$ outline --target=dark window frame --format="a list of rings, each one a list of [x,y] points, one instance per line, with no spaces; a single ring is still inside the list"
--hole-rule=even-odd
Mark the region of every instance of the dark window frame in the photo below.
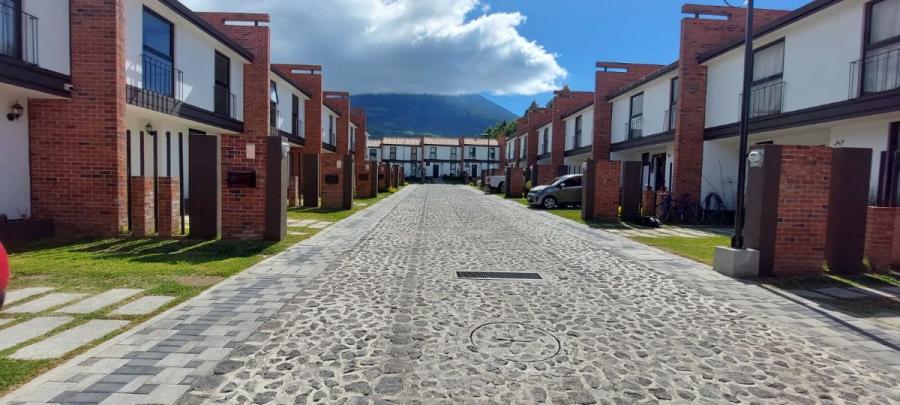
[[[877,91],[870,92],[866,90],[866,79],[865,74],[867,69],[866,64],[867,59],[877,55],[868,56],[869,52],[881,48],[893,45],[900,42],[900,35],[882,40],[871,44],[872,26],[873,21],[872,16],[873,10],[876,5],[888,0],[872,0],[865,4],[864,15],[863,36],[860,59],[858,79],[857,87],[859,96],[863,96],[867,95],[881,93]]]
[[[397,152],[397,147],[393,146],[392,146],[390,147],[389,148],[389,160],[396,160]]]
[[[23,33],[22,16],[23,9],[22,6],[22,0],[6,0],[14,3],[10,6],[12,10],[14,26],[13,29],[15,38],[13,39],[15,48],[15,52],[11,54],[0,54],[18,59],[24,59]]]
[[[578,148],[582,146],[583,124],[583,115],[579,115],[575,117],[574,122],[573,148]]]
[[[410,160],[418,160],[418,151],[417,147],[411,147],[410,150]]]
[[[477,148],[474,146],[470,146],[469,151],[469,157],[473,159],[477,157]]]
[[[231,73],[230,58],[217,50],[214,50],[214,87],[215,89],[213,106],[216,113],[222,115],[231,116],[232,102],[230,95]],[[223,60],[225,64],[225,81],[223,82],[219,80],[219,74],[218,64]],[[217,111],[221,101],[216,99],[221,96],[225,96],[224,104],[225,112]],[[224,94],[219,91],[224,89]]]
[[[634,120],[640,118],[642,121],[643,117],[644,105],[644,91],[632,95],[629,99],[629,105],[628,132],[626,135],[627,139],[633,139],[632,132],[636,128],[632,128],[632,124]],[[634,111],[635,99],[640,97],[641,101],[641,111],[639,114],[635,114]],[[639,136],[643,136],[643,125],[641,125],[641,135]]]
[[[270,113],[269,111],[270,119],[270,127],[276,129],[278,128],[277,117],[278,119],[278,106],[280,99],[278,95],[278,89],[277,84],[274,80],[270,80],[270,95],[269,99],[270,105]],[[273,101],[272,97],[273,93],[275,98]]]
[[[154,58],[158,58],[169,63],[170,67],[170,81],[169,79],[170,88],[167,95],[171,97],[175,97],[175,87],[176,83],[175,70],[175,60],[176,56],[175,51],[175,24],[146,5],[142,7],[142,24],[141,49],[143,56],[150,52]],[[143,33],[143,20],[145,14],[149,14],[169,26],[169,48],[171,55],[166,56],[151,48],[147,48],[146,39]],[[144,88],[148,87],[146,76],[147,68],[142,66],[143,74],[142,80]],[[153,91],[157,91],[154,89],[147,89]]]
[[[667,119],[667,130],[672,130],[675,128],[676,118],[675,120],[677,105],[678,107],[678,100],[680,97],[680,77],[675,75],[670,81],[669,111]]]
[[[457,147],[451,147],[450,152],[450,159],[458,159],[458,158],[459,153]]]
[[[763,84],[776,81],[782,81],[783,77],[785,61],[785,56],[786,48],[782,46],[782,57],[780,73],[772,75],[752,81],[751,84],[751,88]],[[760,52],[772,47],[785,43],[785,37],[770,42],[753,50],[753,68],[755,68],[757,59],[756,55]]]
[[[296,94],[292,94],[292,135],[302,138],[306,138],[300,126],[299,118],[300,108],[300,98]]]
[[[430,146],[429,151],[429,159],[437,159],[437,147],[435,146]]]
[[[542,149],[544,154],[549,153],[549,132],[550,128],[548,127],[544,128],[542,136],[542,144],[543,148]]]
[[[491,147],[491,148],[488,149],[488,156],[489,160],[495,160],[496,158],[496,148]]]

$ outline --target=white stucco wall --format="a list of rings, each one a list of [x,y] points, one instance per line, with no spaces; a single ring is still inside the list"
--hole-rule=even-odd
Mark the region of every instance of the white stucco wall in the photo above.
[[[183,160],[183,178],[185,198],[189,198],[188,186],[190,181],[189,170],[189,127],[171,120],[156,119],[152,121],[154,129],[159,134],[156,138],[144,133],[144,176],[153,176],[153,150],[154,142],[157,142],[157,169],[160,177],[179,177],[179,156],[178,146],[179,138],[177,134],[181,133]],[[131,175],[136,176],[140,175],[140,158],[141,154],[140,137],[148,120],[132,114],[126,117],[126,128],[130,131],[131,137],[130,143],[131,151]],[[170,132],[170,147],[166,149],[166,132]],[[170,156],[171,166],[167,168],[167,160]]]
[[[643,136],[658,134],[666,131],[665,112],[670,108],[669,104],[671,88],[671,80],[678,75],[674,72],[662,76],[611,100],[613,104],[611,137],[613,143],[627,140],[626,125],[629,121],[631,96],[644,92],[643,103]]]
[[[28,127],[28,114],[29,106],[25,96],[3,88],[0,92],[0,106],[9,106],[18,101],[25,108],[25,112],[18,120],[12,121],[7,120],[4,113],[0,121],[0,172],[4,175],[0,175],[0,215],[4,215],[9,219],[18,219],[27,218],[31,216],[30,199],[30,181]]]
[[[143,38],[142,29],[143,7],[149,8],[166,19],[174,25],[174,57],[175,67],[183,72],[183,102],[208,110],[213,110],[214,66],[215,50],[230,58],[230,92],[235,95],[235,107],[236,119],[243,120],[243,65],[247,62],[236,53],[188,21],[155,0],[127,0],[125,8],[125,56],[126,82],[137,87],[142,87],[142,66]]]
[[[569,116],[564,120],[565,130],[565,150],[569,150],[574,148],[575,125],[576,118],[580,116],[582,121],[582,129],[581,142],[579,147],[583,147],[592,145],[593,135],[593,104]]]
[[[538,141],[538,155],[541,155],[552,152],[553,136],[552,126],[552,122],[548,124],[541,127],[537,129]],[[547,144],[545,149],[544,145],[544,138],[546,132],[547,138]]]
[[[323,104],[322,113],[322,142],[336,147],[337,137],[337,115]]]
[[[22,2],[22,11],[37,17],[37,37],[36,41],[37,49],[38,65],[47,69],[68,75],[70,74],[70,55],[69,0],[26,0]],[[27,41],[22,50],[32,51],[33,42]],[[32,33],[28,29],[28,34]]]
[[[305,103],[308,98],[300,91],[277,75],[273,73],[270,76],[270,80],[275,82],[279,97],[277,128],[290,134],[293,128],[292,123],[292,95],[297,96],[299,100],[299,114],[301,121],[305,122]],[[305,129],[302,125],[300,128],[301,133],[300,136],[305,136]]]
[[[760,47],[783,38],[785,43],[783,76],[784,90],[783,112],[787,112],[845,100],[850,94],[850,64],[860,58],[862,40],[865,3],[861,0],[846,0],[755,40],[754,47]],[[739,114],[743,58],[742,49],[737,48],[706,62],[708,69],[706,110],[706,128],[734,123],[739,120]]]
[[[425,154],[423,159],[431,159],[446,160],[450,159],[459,160],[460,158],[460,154],[459,147],[457,146],[431,145],[425,144],[423,148]],[[436,157],[432,158],[431,153],[431,148],[435,148]],[[454,149],[456,153],[455,157],[452,154]]]

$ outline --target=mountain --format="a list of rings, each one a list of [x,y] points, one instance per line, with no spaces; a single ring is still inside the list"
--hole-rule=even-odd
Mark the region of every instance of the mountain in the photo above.
[[[365,108],[367,113],[367,130],[375,137],[428,134],[439,136],[478,136],[488,127],[505,120],[509,121],[516,118],[515,114],[478,94],[456,96],[417,94],[363,94],[351,96],[351,106]]]

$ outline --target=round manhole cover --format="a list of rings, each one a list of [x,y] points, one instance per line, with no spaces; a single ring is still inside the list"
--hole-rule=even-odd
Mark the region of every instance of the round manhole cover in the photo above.
[[[540,328],[522,323],[514,322],[494,322],[484,324],[473,330],[470,336],[471,343],[478,351],[500,359],[521,362],[533,362],[542,361],[553,357],[561,351],[561,345],[559,339],[549,332]]]

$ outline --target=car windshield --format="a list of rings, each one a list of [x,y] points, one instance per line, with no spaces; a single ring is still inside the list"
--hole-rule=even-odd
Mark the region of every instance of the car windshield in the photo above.
[[[558,177],[551,182],[550,183],[551,186],[556,186],[563,181],[564,181],[566,177],[564,176],[560,176],[562,177]]]

